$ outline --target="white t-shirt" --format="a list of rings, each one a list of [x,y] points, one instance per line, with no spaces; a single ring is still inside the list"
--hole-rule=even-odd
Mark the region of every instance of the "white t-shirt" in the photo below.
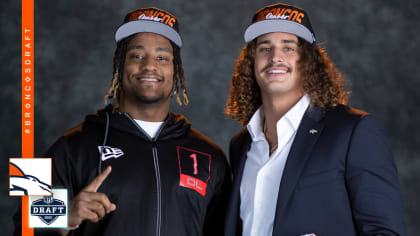
[[[156,135],[161,126],[164,122],[153,122],[138,120],[134,119],[139,126],[152,138],[154,138]]]

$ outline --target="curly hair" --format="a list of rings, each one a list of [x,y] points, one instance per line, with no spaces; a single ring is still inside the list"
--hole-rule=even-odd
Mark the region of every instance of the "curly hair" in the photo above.
[[[298,51],[300,58],[297,66],[303,81],[303,88],[310,98],[311,102],[310,106],[317,106],[327,108],[335,107],[339,104],[345,104],[350,91],[345,91],[344,86],[344,81],[341,74],[336,68],[324,50],[316,44],[311,44],[298,37]],[[235,120],[240,122],[244,126],[248,123],[251,117],[262,104],[260,89],[256,81],[254,68],[254,64],[256,44],[256,39],[244,46],[240,55],[236,61],[229,94],[225,110],[225,114],[229,115]]]
[[[127,52],[127,48],[130,41],[134,36],[133,35],[118,42],[114,55],[113,64],[114,62],[113,71],[113,77],[111,81],[111,85],[104,98],[105,105],[108,103],[108,99],[112,99],[112,103],[114,108],[119,100],[120,92],[120,87],[122,78],[122,74],[125,62],[125,57]],[[184,105],[185,107],[188,105],[189,101],[187,93],[185,80],[181,57],[180,52],[180,48],[170,40],[171,46],[172,44],[174,59],[173,58],[174,72],[174,78],[173,76],[174,84],[174,88],[173,88],[176,93],[176,97],[177,101],[180,106]],[[180,86],[182,90],[183,101],[182,103],[179,94],[179,90]]]

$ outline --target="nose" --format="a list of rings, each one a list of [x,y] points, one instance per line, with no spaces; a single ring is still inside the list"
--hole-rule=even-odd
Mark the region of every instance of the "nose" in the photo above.
[[[284,56],[283,51],[279,47],[278,49],[277,47],[273,49],[272,54],[272,62],[274,63],[283,62],[284,60]]]
[[[152,57],[148,55],[146,55],[141,66],[143,70],[150,71],[155,71],[156,69],[156,62],[153,57]]]

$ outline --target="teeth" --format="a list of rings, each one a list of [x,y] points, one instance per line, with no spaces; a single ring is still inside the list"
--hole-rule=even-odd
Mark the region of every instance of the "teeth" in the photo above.
[[[286,70],[271,70],[267,72],[270,73],[279,73],[283,74],[287,72]]]
[[[149,78],[142,78],[139,80],[145,81],[158,82],[158,80],[157,79]]]

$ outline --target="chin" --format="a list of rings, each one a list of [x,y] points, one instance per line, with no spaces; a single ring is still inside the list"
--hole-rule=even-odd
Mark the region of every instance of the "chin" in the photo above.
[[[162,96],[136,96],[136,101],[137,103],[150,105],[151,104],[161,103],[167,100],[164,95],[160,95]]]

